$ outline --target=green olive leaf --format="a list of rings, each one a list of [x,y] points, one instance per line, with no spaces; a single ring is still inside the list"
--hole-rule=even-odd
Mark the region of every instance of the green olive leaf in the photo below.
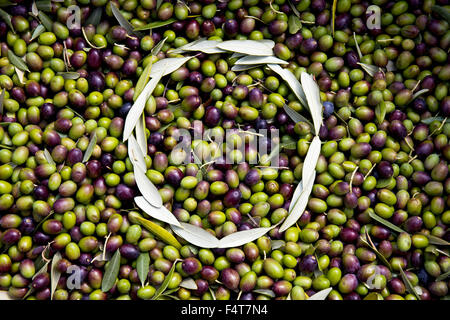
[[[159,225],[149,220],[143,218],[137,215],[136,220],[138,221],[149,231],[161,240],[168,244],[180,249],[182,246],[172,233],[171,233]]]
[[[437,13],[443,17],[449,24],[450,22],[450,10],[444,7],[436,5],[434,5],[431,7],[432,11],[433,11]]]
[[[56,252],[53,257],[52,259],[51,268],[51,277],[50,275],[51,283],[51,295],[50,299],[53,300],[53,295],[55,291],[59,281],[61,274],[61,272],[57,269],[57,265],[58,263],[62,258],[62,256],[60,252]]]
[[[14,2],[12,2],[8,0],[1,0],[0,3],[0,7],[7,7],[12,5],[16,5],[16,3]]]
[[[133,101],[137,101],[136,100],[143,90],[145,86],[148,82],[150,78],[150,74],[152,66],[152,62],[150,61],[144,69],[138,80],[136,84],[134,93],[133,97]]]
[[[40,24],[40,25],[37,26],[34,30],[30,41],[32,41],[38,37],[40,37],[38,36],[45,32],[45,30],[46,30],[44,26]]]
[[[318,292],[313,295],[306,300],[326,300],[329,294],[333,289],[332,287],[325,289]]]
[[[0,16],[2,19],[8,26],[13,32],[14,34],[15,32],[15,30],[13,26],[11,20],[12,22],[12,17],[7,12],[2,9],[0,9]]]
[[[445,118],[441,117],[437,116],[439,117],[431,117],[424,119],[421,120],[422,123],[426,124],[430,124],[435,121],[437,121],[441,122],[445,120]]]
[[[313,126],[313,124],[306,118],[293,109],[287,105],[285,104],[283,107],[283,108],[286,113],[291,119],[294,123],[302,122],[306,122],[307,123],[311,126]]]
[[[94,132],[90,140],[87,148],[84,154],[82,162],[87,162],[90,158],[93,152],[97,142],[97,137],[96,132]]]
[[[273,298],[275,298],[275,294],[272,290],[268,289],[256,289],[252,291],[253,293],[260,294]]]
[[[403,270],[401,266],[399,266],[399,270],[400,270],[401,277],[405,285],[407,290],[412,294],[419,300],[421,300],[420,296],[419,295],[415,289],[412,285],[410,281]]]
[[[144,287],[146,281],[148,276],[150,262],[150,258],[149,253],[145,252],[140,254],[136,262],[136,267],[139,278],[141,282],[142,287]]]
[[[366,239],[364,239],[361,235],[360,238],[361,242],[365,244],[365,245],[373,250],[377,256],[381,261],[386,266],[391,270],[392,270],[392,267],[389,262],[385,257],[385,256],[380,253],[374,244],[369,235],[366,228],[365,233]]]
[[[416,98],[425,93],[429,91],[429,89],[425,89],[427,88],[420,90],[415,93],[414,94],[411,99],[411,101],[415,100]]]
[[[79,78],[80,76],[81,75],[77,72],[72,72],[68,71],[66,72],[57,72],[57,75],[61,76],[66,80],[75,80]]]
[[[84,23],[84,26],[91,24],[95,26],[96,26],[100,23],[103,9],[99,7],[95,9],[86,20]]]
[[[291,15],[288,20],[289,33],[291,34],[295,34],[296,33],[302,28],[302,24],[299,18],[295,15]]]
[[[423,234],[428,238],[430,244],[444,246],[450,246],[450,243],[441,238],[437,237],[433,235],[427,235]]]
[[[180,261],[180,259],[176,259],[172,264],[172,266],[170,270],[166,276],[163,282],[157,290],[152,298],[152,300],[157,300],[164,292],[167,288],[169,284],[172,279],[173,275],[175,271],[176,264]]]
[[[356,38],[356,34],[357,33],[353,32],[353,36],[357,52],[360,60],[361,60],[363,56],[360,49],[358,42]]]
[[[39,11],[38,16],[39,19],[44,26],[47,30],[47,31],[51,32],[52,30],[53,23],[50,17],[42,11]]]
[[[279,248],[285,247],[283,246],[287,243],[283,240],[271,240],[271,248],[274,250],[281,249]]]
[[[150,30],[158,28],[169,25],[178,20],[174,18],[170,18],[170,19],[163,21],[158,21],[152,22],[148,24],[134,29],[134,31],[139,31]]]
[[[102,280],[101,290],[104,292],[108,292],[114,285],[119,274],[120,266],[121,255],[119,249],[117,249],[111,260],[108,263],[105,270],[104,276]]]
[[[114,5],[111,1],[111,10],[114,16],[122,27],[126,30],[128,34],[133,34],[139,37],[140,38],[143,36],[142,33],[138,32],[134,28],[132,24],[125,18],[117,7],[118,6]]]
[[[50,0],[39,0],[35,2],[36,4],[37,9],[40,10],[47,12],[51,12],[52,8],[52,5]]]
[[[375,115],[378,122],[380,124],[384,121],[386,113],[386,104],[382,102],[382,103],[377,104],[377,105],[375,109]]]
[[[30,72],[24,60],[15,55],[12,50],[8,50],[7,56],[8,54],[8,59],[14,66],[23,71],[25,71]]]
[[[0,96],[0,115],[2,115],[4,110],[4,102],[5,92],[5,88],[3,88],[1,93]]]
[[[53,159],[49,151],[45,148],[43,152],[44,152],[44,156],[48,163],[53,165],[57,165],[56,164]]]
[[[149,202],[153,207],[161,208],[163,204],[162,199],[156,187],[147,176],[145,172],[137,165],[134,169],[134,173],[136,184],[140,192],[147,202]]]
[[[300,18],[301,16],[300,12],[298,10],[293,3],[289,0],[288,1],[288,2],[292,10],[297,17]]]
[[[379,216],[374,212],[373,211],[369,211],[369,216],[373,219],[382,224],[390,229],[399,233],[405,232],[407,232],[402,229],[388,221],[383,218]]]
[[[441,281],[447,279],[449,276],[450,278],[450,270],[448,271],[447,272],[442,274],[436,278],[436,281]]]
[[[163,0],[157,0],[156,5],[156,10],[160,10],[159,9],[163,2]]]
[[[333,0],[332,9],[332,18],[331,25],[332,35],[334,39],[335,31],[335,24],[336,16],[337,0]]]
[[[166,37],[164,38],[158,42],[158,44],[153,47],[150,54],[154,56],[158,55],[165,43],[168,38],[169,37]]]

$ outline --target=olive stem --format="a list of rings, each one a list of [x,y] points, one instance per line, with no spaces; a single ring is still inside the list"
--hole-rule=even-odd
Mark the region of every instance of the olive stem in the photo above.
[[[417,155],[415,156],[408,161],[408,165],[410,163],[417,158]]]
[[[242,294],[242,290],[240,290],[237,297],[237,301],[238,299],[239,301]]]
[[[357,166],[352,173],[350,180],[349,186],[350,192],[351,194],[352,192],[352,184],[354,177],[356,173],[359,168],[359,166]]]
[[[243,17],[245,18],[249,18],[257,20],[265,24],[264,21],[256,17],[247,15]]]
[[[435,133],[438,131],[440,131],[445,124],[448,118],[449,117],[445,117],[441,123],[439,127],[434,130],[433,131],[428,137],[429,138]]]
[[[109,239],[111,235],[111,231],[105,238],[106,238],[105,240],[102,256],[102,260],[105,260],[106,258],[106,246]]]
[[[100,47],[93,45],[89,40],[85,32],[84,27],[81,28],[82,32],[82,33],[86,41],[89,45],[90,46],[95,49],[100,49],[98,50],[102,49],[106,47],[106,45],[104,45]]]
[[[272,5],[273,1],[270,1],[269,4],[270,8],[276,13],[280,14],[284,14],[283,13],[275,9],[274,9]]]
[[[376,162],[367,173],[364,177],[364,180],[366,180],[366,179],[370,174],[376,166]]]

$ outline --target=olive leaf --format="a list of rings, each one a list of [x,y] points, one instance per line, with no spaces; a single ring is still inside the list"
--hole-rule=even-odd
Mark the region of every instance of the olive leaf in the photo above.
[[[382,102],[383,103],[378,103],[376,107],[375,108],[375,115],[378,122],[380,124],[384,121],[386,113],[386,104]]]
[[[61,272],[57,269],[57,265],[58,263],[62,258],[62,256],[60,252],[56,252],[53,257],[52,259],[51,270],[51,277],[50,275],[51,283],[51,294],[50,299],[53,300],[53,295],[55,291],[59,281],[61,274]]]
[[[303,164],[302,173],[302,181],[310,181],[311,176],[315,174],[315,170],[320,153],[321,149],[321,142],[319,137],[315,136],[312,141],[310,145],[306,156]],[[303,187],[306,188],[305,184]]]
[[[260,294],[273,298],[275,298],[276,295],[275,294],[272,290],[268,289],[255,289],[251,292],[255,293]]]
[[[16,67],[21,70],[24,71],[30,72],[24,60],[15,55],[12,50],[8,50],[7,57],[8,55],[8,60]]]
[[[283,240],[271,240],[271,246],[272,250],[276,250],[282,248],[287,243]]]
[[[130,136],[143,112],[148,98],[151,94],[159,82],[163,75],[165,68],[161,68],[159,72],[149,81],[140,94],[129,111],[126,118],[123,133],[123,142],[125,142]]]
[[[23,71],[16,67],[14,67],[20,83],[23,84],[25,84],[24,77],[24,71]]]
[[[15,30],[13,26],[11,20],[12,22],[12,17],[7,12],[2,9],[0,9],[0,16],[2,19],[8,26],[13,32],[14,34],[15,32]]]
[[[89,16],[84,23],[84,26],[86,26],[90,24],[96,26],[100,23],[103,9],[99,7],[95,9],[94,10]]]
[[[138,167],[142,169],[145,173],[147,170],[146,161],[141,149],[138,144],[136,139],[135,138],[132,134],[128,140],[128,155],[133,167]]]
[[[45,148],[43,152],[44,154],[45,159],[46,159],[49,164],[56,165],[56,164],[53,159],[49,151]]]
[[[153,64],[152,69],[150,75],[151,78],[159,77],[159,74],[162,73],[161,77],[170,74],[181,67],[182,66],[191,59],[194,57],[180,57],[178,58],[167,58],[160,60]]]
[[[150,54],[154,56],[158,55],[158,54],[161,50],[165,43],[168,38],[169,37],[165,37],[156,44],[152,49],[150,53]]]
[[[136,269],[143,288],[146,282],[149,272],[150,258],[149,254],[146,252],[140,254],[136,262]]]
[[[260,65],[233,65],[231,69],[231,71],[239,72],[244,71],[258,67]]]
[[[0,1],[0,7],[7,7],[12,5],[16,5],[16,3],[14,2],[12,2],[8,0],[4,0]]]
[[[304,91],[302,85],[294,75],[293,73],[286,69],[281,68],[279,65],[275,64],[268,64],[267,66],[273,71],[277,73],[289,86],[302,105],[306,108],[309,109],[307,102],[306,96]]]
[[[446,241],[445,240],[440,238],[433,235],[422,234],[425,235],[428,239],[430,244],[444,246],[450,246],[450,243]]]
[[[51,12],[52,5],[50,0],[39,0],[35,2],[36,4],[37,9],[40,10],[47,12]]]
[[[300,180],[292,196],[288,212],[292,212],[293,209],[299,198],[302,193],[303,189],[303,184]]]
[[[138,207],[144,211],[145,213],[151,217],[164,222],[172,225],[181,226],[179,222],[175,217],[168,209],[163,206],[162,206],[158,208],[150,204],[144,197],[140,196],[134,198],[134,200]]]
[[[156,10],[159,10],[160,7],[163,2],[163,0],[157,0],[156,3]]]
[[[278,224],[268,227],[263,227],[240,231],[233,233],[220,239],[219,242],[218,248],[224,248],[237,247],[253,241],[263,236],[268,232],[277,226]]]
[[[265,42],[253,40],[228,40],[217,44],[217,47],[224,50],[234,52],[238,52],[243,53],[248,55],[263,56],[269,56],[274,54],[272,50],[275,44],[273,41],[269,42]]]
[[[307,299],[308,300],[326,300],[329,294],[333,289],[331,286],[330,288],[324,289],[316,293]]]
[[[181,260],[180,259],[176,259],[172,264],[172,266],[170,270],[166,276],[163,282],[160,286],[155,292],[154,297],[153,295],[152,300],[157,300],[163,293],[167,288],[168,287],[170,282],[172,279],[175,269],[177,262]]]
[[[182,46],[170,52],[175,53],[180,53],[186,51],[199,51],[208,54],[214,54],[226,52],[226,51],[217,47],[217,44],[221,42],[217,40],[207,40],[206,38],[202,38],[200,39]]]
[[[150,30],[162,27],[171,24],[178,20],[175,18],[170,18],[170,19],[163,21],[158,21],[152,22],[148,24],[134,29],[134,31],[139,31]]]
[[[133,34],[139,37],[140,39],[143,35],[141,33],[134,29],[133,25],[125,18],[117,7],[111,1],[111,10],[114,16],[121,26],[126,30],[128,34]]]
[[[291,34],[295,34],[296,33],[302,28],[302,24],[299,18],[295,15],[291,15],[288,20],[289,33]]]
[[[66,71],[68,72],[57,72],[57,75],[61,76],[66,80],[75,80],[79,78],[80,76],[81,75],[77,72],[72,72]]]
[[[161,240],[167,243],[168,244],[173,246],[179,249],[182,247],[180,243],[178,241],[172,234],[162,227],[151,221],[138,216],[136,218],[145,228],[156,236]]]
[[[9,295],[8,291],[0,290],[0,300],[17,300],[15,299]]]
[[[82,162],[87,162],[90,158],[93,152],[97,142],[97,137],[96,132],[94,132],[90,140],[87,148],[84,154]]]
[[[245,65],[266,64],[288,64],[288,62],[284,60],[278,58],[274,56],[248,56],[248,55],[241,58],[235,62],[235,65]]]
[[[396,71],[397,69],[394,62],[391,60],[389,60],[386,66],[386,71],[390,72],[392,71]]]
[[[378,73],[379,67],[376,66],[363,63],[357,62],[357,64],[361,66],[364,70],[365,71],[372,77],[374,76],[377,71]]]
[[[2,115],[4,110],[4,102],[5,92],[5,88],[3,88],[1,93],[0,96],[0,115]]]
[[[443,17],[449,24],[450,22],[450,10],[447,9],[447,8],[437,5],[433,5],[431,8],[431,10],[437,13]]]
[[[52,30],[53,23],[51,19],[49,18],[47,14],[46,15],[43,11],[39,11],[38,16],[39,19],[44,26],[47,30],[47,31],[51,32]]]
[[[436,278],[436,281],[441,281],[447,279],[449,276],[450,278],[450,270],[442,274]]]
[[[292,10],[297,17],[300,18],[301,16],[300,12],[298,10],[293,3],[289,0],[288,1],[288,2]]]
[[[31,41],[32,41],[38,37],[40,37],[38,36],[45,32],[45,30],[46,30],[44,26],[40,24],[40,25],[37,26],[34,30],[32,34],[32,36],[30,40]]]
[[[186,278],[181,282],[179,286],[186,289],[191,290],[197,290],[198,288],[198,287],[195,281],[191,278]]]
[[[136,183],[139,190],[145,199],[147,201],[153,206],[160,208],[162,205],[162,199],[156,187],[150,180],[146,175],[146,173],[137,165],[134,169],[134,174]]]
[[[301,193],[289,214],[286,219],[281,226],[279,232],[283,232],[296,223],[303,213],[306,207],[311,193],[315,178],[316,174],[315,169],[310,177],[309,175],[309,180],[302,179],[303,188]]]
[[[115,253],[111,259],[108,263],[106,267],[104,275],[102,280],[101,289],[104,292],[108,292],[114,285],[119,274],[120,266],[121,255],[119,249],[117,249]]]
[[[445,118],[441,117],[428,117],[430,118],[422,119],[421,122],[425,124],[430,124],[434,121],[438,121],[441,122],[445,120]]]
[[[137,82],[135,88],[133,97],[133,101],[137,101],[136,100],[139,96],[143,90],[145,86],[148,82],[150,78],[150,72],[152,67],[152,63],[151,60],[144,69]]]
[[[399,233],[406,232],[397,226],[388,221],[383,218],[379,216],[374,212],[373,211],[369,211],[369,216],[373,219],[382,224],[390,229]]]
[[[302,122],[306,122],[307,123],[311,126],[313,126],[313,124],[306,118],[290,107],[288,105],[284,104],[283,108],[286,113],[291,119],[294,123]]]
[[[363,56],[359,46],[358,42],[356,38],[356,34],[357,33],[353,32],[353,36],[357,52],[360,60],[361,60]]]
[[[364,239],[361,235],[360,238],[361,242],[373,250],[378,258],[379,259],[391,270],[392,270],[392,267],[389,262],[384,255],[380,253],[371,239],[366,228],[365,233],[366,239]]]
[[[172,225],[171,227],[175,234],[192,244],[204,248],[215,248],[219,246],[219,240],[206,230],[202,228],[188,223],[180,222],[180,226]]]
[[[403,270],[401,266],[399,266],[401,277],[405,285],[407,290],[412,294],[419,300],[421,300],[420,296],[419,295],[410,281]]]
[[[336,15],[337,1],[339,0],[333,0],[332,8],[332,12],[331,29],[333,38],[334,38],[335,32],[335,25]]]
[[[425,89],[427,88],[420,90],[415,93],[414,94],[411,99],[411,101],[415,100],[416,98],[425,93],[429,91],[429,89]]]
[[[147,138],[145,130],[146,129],[145,120],[145,115],[143,112],[140,118],[140,119],[142,119],[137,122],[135,129],[136,136],[136,140],[144,156],[144,158],[147,154]]]
[[[310,113],[312,117],[314,125],[315,133],[317,136],[319,133],[320,127],[323,121],[323,109],[320,96],[320,90],[318,85],[312,76],[305,72],[301,72],[301,84],[303,88],[305,94]]]

